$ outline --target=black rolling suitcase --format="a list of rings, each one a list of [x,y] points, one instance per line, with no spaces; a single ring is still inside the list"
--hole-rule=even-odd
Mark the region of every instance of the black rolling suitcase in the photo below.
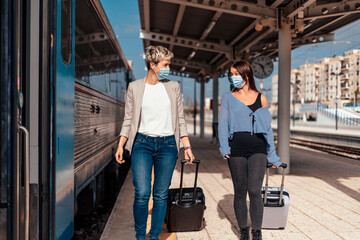
[[[205,198],[202,188],[197,187],[197,183],[198,169],[200,161],[196,160],[193,161],[196,165],[195,179],[193,188],[183,188],[183,172],[185,163],[190,160],[181,160],[181,171],[180,188],[173,189],[169,189],[167,212],[166,223],[167,221],[167,227],[170,232],[174,232],[195,231],[201,230],[204,226],[204,218],[205,202]]]

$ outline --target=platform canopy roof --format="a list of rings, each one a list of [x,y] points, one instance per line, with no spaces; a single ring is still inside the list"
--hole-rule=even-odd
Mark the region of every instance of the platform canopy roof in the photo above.
[[[162,45],[173,51],[175,56],[171,65],[174,74],[182,74],[190,77],[207,76],[214,74],[224,74],[225,70],[234,60],[241,59],[250,60],[259,55],[266,55],[273,59],[277,58],[278,50],[278,31],[283,20],[292,23],[292,50],[303,45],[334,40],[334,31],[360,18],[360,0],[222,0],[138,0],[141,20],[141,30],[140,34],[145,48],[150,45]]]

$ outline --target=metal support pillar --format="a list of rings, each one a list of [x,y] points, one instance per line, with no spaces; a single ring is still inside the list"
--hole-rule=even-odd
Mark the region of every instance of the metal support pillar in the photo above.
[[[201,83],[200,96],[200,138],[204,138],[204,117],[205,95],[205,80],[202,76],[200,79]]]
[[[216,74],[214,75],[213,76],[213,105],[212,103],[213,111],[213,143],[217,144],[218,142],[217,137],[215,137],[219,134],[217,132],[218,126],[218,102],[219,86],[218,75]]]
[[[284,170],[287,175],[290,171],[290,147],[289,143],[290,139],[290,91],[291,57],[291,32],[290,25],[286,19],[282,19],[281,23],[281,27],[279,31],[279,64],[278,97],[278,122],[277,127],[278,151],[278,155],[281,161],[287,164],[289,166]]]

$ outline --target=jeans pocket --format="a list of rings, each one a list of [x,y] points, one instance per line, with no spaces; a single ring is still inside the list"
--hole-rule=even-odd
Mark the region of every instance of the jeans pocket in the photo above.
[[[176,146],[176,142],[175,139],[168,139],[166,142],[166,143],[169,147],[173,147]]]
[[[146,142],[146,139],[144,138],[136,138],[135,141],[135,143],[140,143],[141,144]]]

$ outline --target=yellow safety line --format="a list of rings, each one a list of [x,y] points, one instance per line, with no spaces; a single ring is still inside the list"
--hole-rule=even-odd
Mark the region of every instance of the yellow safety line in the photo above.
[[[176,240],[176,233],[169,233],[167,228],[165,223],[164,225],[163,223],[162,232],[159,236],[159,240]],[[153,203],[153,197],[151,192],[151,196],[149,202],[149,212],[147,224],[147,237],[149,237],[149,234],[151,226],[151,218]],[[153,168],[152,175],[152,181],[151,185],[153,186],[154,180],[154,170]]]

